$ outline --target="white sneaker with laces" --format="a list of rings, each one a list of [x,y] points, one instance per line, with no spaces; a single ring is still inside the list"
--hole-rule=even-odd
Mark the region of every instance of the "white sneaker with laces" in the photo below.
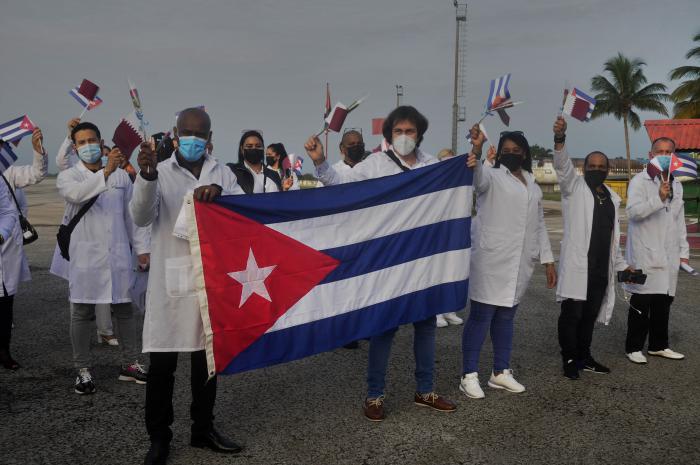
[[[478,376],[478,372],[472,372],[464,375],[461,380],[459,387],[460,391],[464,393],[467,397],[475,399],[480,399],[485,397],[484,393],[479,383]]]
[[[645,364],[647,363],[647,359],[640,350],[635,352],[625,354],[629,360],[634,363],[639,364]]]
[[[515,393],[521,393],[525,391],[525,387],[514,379],[511,369],[504,369],[503,372],[496,376],[493,372],[488,382],[488,386],[495,389],[504,389],[510,392]]]
[[[648,354],[652,356],[657,356],[669,359],[676,360],[681,360],[686,357],[682,354],[674,351],[669,348],[667,348],[660,351],[648,351]]]
[[[448,313],[442,314],[443,317],[449,325],[462,325],[463,323],[463,319],[458,316],[457,316],[455,312],[452,312]]]
[[[447,327],[448,325],[447,321],[445,319],[443,314],[438,314],[436,317],[436,327],[440,328]]]

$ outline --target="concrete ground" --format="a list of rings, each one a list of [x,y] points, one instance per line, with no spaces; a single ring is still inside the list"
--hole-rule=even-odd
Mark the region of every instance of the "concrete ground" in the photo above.
[[[457,401],[459,410],[447,415],[414,406],[412,329],[404,326],[396,336],[389,372],[386,403],[388,418],[382,423],[370,423],[361,414],[368,343],[362,341],[360,350],[340,349],[291,363],[219,379],[216,426],[247,446],[240,456],[225,456],[189,447],[189,361],[183,356],[177,375],[173,450],[169,464],[348,464],[700,464],[700,424],[698,330],[700,323],[698,280],[682,273],[670,323],[671,346],[689,357],[680,363],[651,357],[648,366],[633,365],[623,356],[627,309],[621,295],[611,325],[595,328],[594,355],[613,370],[609,376],[586,373],[576,383],[562,378],[556,333],[558,309],[553,292],[545,288],[543,270],[538,269],[517,314],[512,365],[516,378],[528,388],[524,394],[511,394],[486,388],[485,400],[469,400],[457,391],[461,367],[461,326],[438,329],[435,374],[435,390]],[[27,191],[32,221],[39,226],[40,241],[27,247],[34,280],[23,286],[16,299],[12,353],[25,367],[16,372],[0,371],[0,464],[140,464],[148,446],[143,420],[144,387],[117,381],[118,348],[99,346],[94,348],[97,394],[83,397],[73,393],[74,372],[71,366],[67,283],[47,273],[63,206],[50,180]],[[555,247],[562,235],[557,203],[547,204],[547,221]],[[491,346],[485,342],[479,375],[485,386],[492,359]]]

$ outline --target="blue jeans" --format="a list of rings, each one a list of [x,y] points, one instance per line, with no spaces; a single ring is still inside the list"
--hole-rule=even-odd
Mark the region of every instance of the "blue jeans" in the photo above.
[[[433,378],[435,343],[435,315],[427,319],[413,323],[414,327],[414,345],[416,392],[425,394],[433,391]],[[368,387],[367,398],[375,398],[384,395],[386,373],[393,339],[398,327],[384,333],[374,336],[370,340],[368,359],[367,380]]]
[[[470,313],[467,321],[464,326],[462,343],[463,359],[463,374],[478,372],[479,355],[487,333],[490,329],[494,355],[493,371],[500,371],[510,368],[510,360],[512,348],[513,328],[513,322],[517,305],[511,308],[486,304],[472,300]]]

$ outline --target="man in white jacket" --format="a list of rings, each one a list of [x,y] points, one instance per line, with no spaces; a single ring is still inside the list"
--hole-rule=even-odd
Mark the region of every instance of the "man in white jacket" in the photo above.
[[[437,163],[437,159],[421,151],[418,147],[428,126],[428,120],[414,108],[409,106],[400,106],[391,112],[384,121],[383,132],[385,139],[392,141],[392,147],[386,152],[379,152],[372,154],[349,170],[337,171],[327,163],[323,147],[318,137],[310,137],[305,144],[306,152],[315,164],[318,178],[326,186],[387,176]],[[416,362],[415,378],[416,378],[415,404],[445,412],[453,412],[457,406],[445,397],[436,394],[433,389],[434,354],[435,346],[435,316],[414,323],[414,351]],[[368,388],[363,407],[365,417],[371,421],[382,421],[385,417],[383,402],[386,372],[393,338],[398,328],[371,337],[368,358],[367,380]]]
[[[586,158],[584,164],[584,176],[578,176],[566,149],[565,143],[567,124],[561,115],[554,123],[554,164],[562,197],[562,213],[564,220],[564,232],[560,257],[559,282],[557,289],[557,301],[561,303],[561,311],[558,323],[558,333],[563,363],[564,376],[572,380],[579,379],[579,370],[605,374],[611,371],[592,357],[590,349],[594,327],[596,320],[605,324],[610,321],[615,301],[615,288],[616,272],[629,268],[622,256],[620,245],[620,232],[618,210],[621,200],[615,192],[603,184],[609,169],[609,159],[601,152],[592,152]]]
[[[647,169],[639,173],[630,181],[626,211],[629,221],[626,254],[627,261],[644,270],[648,277],[645,284],[627,284],[626,289],[631,293],[626,344],[626,354],[630,361],[642,365],[648,361],[642,352],[648,333],[648,354],[674,360],[684,359],[684,355],[669,349],[668,328],[670,308],[676,292],[678,270],[681,263],[689,264],[689,248],[686,233],[682,184],[668,173],[670,158],[675,150],[675,141],[664,137],[654,141],[649,154],[649,159],[658,158],[665,171],[652,178]]]
[[[71,338],[73,349],[73,363],[78,372],[75,384],[75,392],[79,394],[91,394],[96,390],[90,369],[90,334],[94,331],[95,304],[111,304],[122,340],[122,362],[118,379],[144,384],[146,379],[145,371],[137,359],[139,351],[136,333],[136,322],[133,312],[129,291],[134,272],[132,267],[131,250],[135,251],[140,260],[147,260],[150,246],[147,231],[135,226],[128,209],[133,187],[127,173],[118,167],[123,159],[120,150],[115,148],[111,151],[106,166],[102,166],[102,142],[99,130],[93,123],[84,122],[76,125],[70,134],[80,161],[71,168],[61,172],[57,179],[57,190],[67,205],[67,218],[73,218],[84,204],[96,197],[96,201],[80,220],[72,233],[69,249],[70,262],[68,272],[71,308]]]
[[[193,191],[195,200],[210,201],[223,194],[243,194],[232,171],[204,151],[211,138],[211,121],[206,112],[197,108],[190,108],[180,112],[173,141],[176,149],[168,160],[158,163],[155,148],[148,143],[142,144],[138,159],[140,171],[134,184],[134,194],[130,207],[135,223],[140,226],[151,226],[152,251],[143,336],[143,351],[151,353],[146,396],[145,421],[151,444],[145,460],[146,464],[166,464],[172,437],[173,407],[172,403],[174,379],[179,352],[189,352],[191,356],[191,446],[227,453],[239,453],[242,448],[216,431],[213,425],[213,411],[216,395],[216,376],[209,379],[204,341],[204,334],[196,288],[189,242],[172,234],[186,194]]]

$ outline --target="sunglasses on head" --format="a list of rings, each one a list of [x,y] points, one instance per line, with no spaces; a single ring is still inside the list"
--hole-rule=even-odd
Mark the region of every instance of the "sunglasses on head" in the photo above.
[[[511,135],[524,135],[524,132],[522,131],[503,131],[500,133],[500,137]]]

